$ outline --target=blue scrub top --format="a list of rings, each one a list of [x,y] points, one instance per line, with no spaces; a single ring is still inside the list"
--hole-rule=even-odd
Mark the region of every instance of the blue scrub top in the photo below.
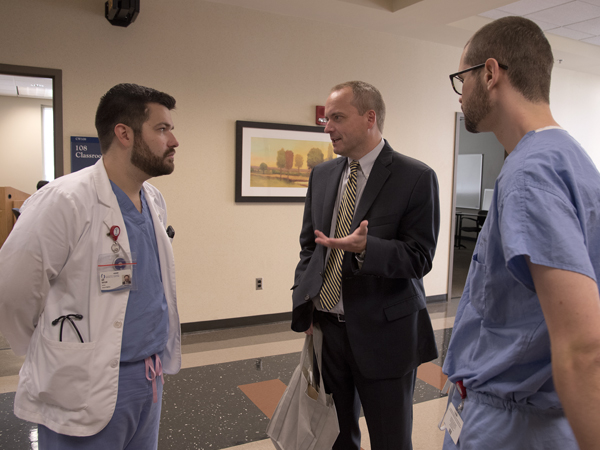
[[[546,129],[527,133],[508,157],[496,182],[492,203],[475,248],[465,288],[457,313],[452,337],[443,369],[452,382],[463,380],[465,388],[497,396],[502,399],[543,408],[561,408],[553,383],[549,335],[525,256],[529,256],[533,263],[583,274],[597,281],[600,274],[600,174],[581,146],[563,129]]]
[[[143,360],[149,356],[161,353],[165,348],[168,338],[168,309],[160,269],[160,263],[153,220],[142,189],[141,191],[142,213],[138,211],[127,195],[115,184],[111,180],[111,185],[118,201],[127,231],[131,253],[135,255],[137,263],[133,276],[136,290],[131,290],[128,300],[124,324],[121,351],[121,362],[133,362]]]

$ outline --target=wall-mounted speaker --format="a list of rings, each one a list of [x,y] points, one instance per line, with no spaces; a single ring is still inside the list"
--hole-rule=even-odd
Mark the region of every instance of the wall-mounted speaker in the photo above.
[[[110,23],[115,26],[127,27],[136,20],[140,10],[140,0],[108,0],[105,4],[105,16]]]

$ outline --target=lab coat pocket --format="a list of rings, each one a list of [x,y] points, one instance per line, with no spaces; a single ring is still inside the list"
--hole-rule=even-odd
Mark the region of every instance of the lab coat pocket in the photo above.
[[[24,366],[25,385],[30,395],[44,403],[54,405],[72,411],[76,411],[86,409],[90,390],[90,367],[95,349],[95,343],[84,343],[62,342],[49,340],[40,332],[38,341],[31,348]]]

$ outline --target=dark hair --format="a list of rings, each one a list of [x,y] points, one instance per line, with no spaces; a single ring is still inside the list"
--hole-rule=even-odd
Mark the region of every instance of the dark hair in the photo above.
[[[140,134],[143,123],[148,119],[148,103],[157,103],[164,106],[170,110],[174,109],[176,101],[172,96],[154,89],[129,83],[114,85],[100,100],[96,114],[95,123],[100,143],[102,154],[106,153],[114,138],[114,129],[117,124],[121,123],[131,127],[136,135]]]
[[[44,186],[50,182],[45,180],[39,180],[36,186],[36,190],[38,190],[42,188]]]
[[[339,84],[332,88],[331,92],[335,92],[343,89],[347,87],[351,88],[353,93],[353,99],[352,103],[357,109],[360,115],[364,115],[368,110],[375,110],[377,125],[380,132],[383,132],[383,128],[385,119],[386,108],[381,94],[377,88],[365,82],[359,81],[350,81]]]
[[[493,21],[475,33],[468,43],[468,49],[465,55],[465,63],[471,66],[485,62],[489,58],[494,58],[500,63],[508,66],[507,74],[510,84],[527,99],[532,102],[542,102],[549,103],[549,97],[551,76],[554,60],[550,44],[539,26],[532,21],[518,16],[510,16]]]

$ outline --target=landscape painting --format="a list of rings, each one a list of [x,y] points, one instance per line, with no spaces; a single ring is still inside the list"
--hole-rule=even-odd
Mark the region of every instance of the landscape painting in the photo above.
[[[336,157],[328,134],[323,133],[323,127],[276,124],[237,121],[236,202],[261,201],[304,201],[311,171],[316,165]]]

